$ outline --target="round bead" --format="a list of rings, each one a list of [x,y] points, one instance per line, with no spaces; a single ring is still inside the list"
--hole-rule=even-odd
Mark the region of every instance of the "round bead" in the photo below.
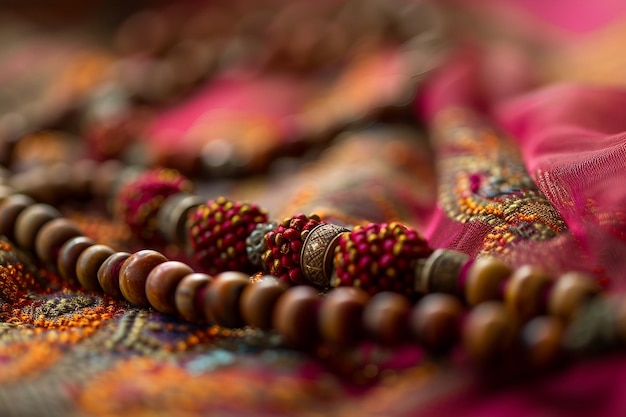
[[[369,295],[364,291],[358,288],[340,287],[333,290],[323,299],[319,313],[319,323],[320,333],[323,339],[332,344],[340,346],[348,346],[358,342],[362,335],[362,316],[365,306],[369,299]]]
[[[457,298],[446,294],[430,294],[420,300],[411,312],[410,323],[413,334],[423,347],[432,352],[444,352],[452,348],[459,338],[460,333],[459,328],[459,323],[464,311],[462,304]]]
[[[146,293],[146,281],[149,274],[157,265],[167,261],[166,257],[157,251],[146,249],[137,252],[133,254],[122,264],[119,275],[120,289],[124,298],[134,305],[141,307],[149,307],[149,302]]]
[[[82,252],[89,247],[96,244],[93,240],[84,236],[78,236],[68,240],[60,249],[57,260],[57,267],[60,275],[66,280],[70,282],[77,282],[76,267],[78,259]]]
[[[559,355],[562,351],[562,345],[561,343],[564,331],[563,325],[560,319],[549,316],[541,316],[534,318],[527,323],[522,330],[521,335],[523,345],[526,349],[527,359],[530,365],[535,368],[542,369],[557,361]]]
[[[551,277],[541,268],[526,265],[515,269],[505,287],[504,298],[506,304],[510,311],[523,321],[525,321],[540,314],[544,308],[544,294],[552,282]]]
[[[293,347],[305,349],[314,349],[319,341],[318,322],[318,312],[321,300],[316,290],[308,286],[297,286],[289,289],[279,298],[276,304],[272,320],[273,326],[276,331],[284,337],[286,343]]]
[[[374,295],[364,308],[363,315],[363,326],[368,335],[381,344],[392,346],[401,343],[407,339],[408,329],[408,318],[411,306],[407,298],[401,294],[390,292],[383,292]]]
[[[463,344],[470,358],[474,360],[476,364],[482,365],[497,364],[504,354],[511,346],[515,335],[516,325],[515,319],[503,303],[496,301],[487,301],[473,308],[468,315],[465,321],[462,332],[463,336]]]
[[[210,320],[221,326],[232,328],[242,327],[244,324],[240,311],[240,301],[241,295],[245,287],[251,284],[249,276],[243,273],[230,271],[217,274],[214,280],[207,289],[204,296],[204,305],[205,317]]]
[[[189,321],[196,322],[205,320],[203,308],[203,302],[206,289],[213,279],[211,276],[203,273],[193,273],[184,277],[179,283],[175,291],[175,301],[176,309],[183,318]]]
[[[278,299],[288,287],[285,283],[272,276],[265,276],[254,284],[246,287],[243,291],[241,298],[241,314],[245,323],[264,330],[270,330],[272,326],[272,318],[275,305]]]
[[[158,210],[157,216],[160,233],[165,237],[168,242],[181,244],[187,242],[187,229],[186,225],[188,213],[193,209],[204,203],[204,202],[199,196],[182,193],[171,195],[166,199]]]
[[[146,280],[146,293],[149,303],[157,310],[163,313],[170,314],[176,314],[177,312],[175,301],[175,290],[179,282],[186,276],[193,273],[192,268],[185,264],[178,261],[167,261],[156,266],[149,274]]]
[[[484,257],[478,259],[472,264],[468,270],[465,285],[465,295],[467,303],[471,306],[475,306],[485,301],[501,299],[501,289],[504,282],[512,272],[511,268],[500,260],[492,257]]]
[[[11,241],[15,241],[15,229],[16,219],[23,210],[31,205],[35,204],[35,201],[31,198],[22,194],[18,194],[10,197],[5,200],[0,207],[0,235],[4,235]]]
[[[82,232],[78,226],[73,222],[64,218],[57,218],[49,222],[43,226],[37,236],[35,243],[35,250],[38,258],[46,264],[55,265],[61,247],[70,239],[77,236],[81,236]]]
[[[108,295],[116,299],[124,299],[120,288],[119,275],[122,264],[132,255],[127,252],[116,252],[109,256],[101,265],[97,272],[97,279],[104,292]]]
[[[157,169],[142,173],[136,178],[124,184],[119,191],[116,200],[115,215],[126,223],[136,236],[147,242],[162,243],[163,237],[159,234],[157,217],[159,208],[167,197],[182,192],[191,191],[191,182],[174,170],[168,169]]]
[[[426,293],[440,292],[450,294],[457,294],[459,291],[459,279],[462,270],[469,260],[469,256],[463,253],[457,251],[445,249],[436,249],[428,258],[417,264],[416,271],[416,275],[415,290],[419,293],[425,294]]]
[[[82,251],[77,260],[76,267],[76,275],[79,282],[84,288],[90,291],[102,291],[98,278],[98,270],[105,260],[114,253],[113,249],[105,245],[98,245],[89,246],[89,247]]]
[[[573,317],[577,309],[590,299],[601,291],[600,286],[594,281],[592,277],[580,272],[568,272],[558,278],[551,290],[548,299],[548,310],[549,314],[562,318],[563,320],[570,321]]]
[[[31,251],[34,249],[36,237],[42,226],[51,220],[60,217],[61,214],[58,210],[51,206],[46,204],[35,204],[24,209],[17,217],[15,225],[15,239],[17,244],[23,249]]]

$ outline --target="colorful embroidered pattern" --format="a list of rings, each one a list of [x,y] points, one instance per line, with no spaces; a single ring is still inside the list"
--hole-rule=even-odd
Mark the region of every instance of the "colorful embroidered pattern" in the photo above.
[[[457,108],[441,112],[435,124],[436,147],[442,156],[439,167],[440,203],[448,216],[461,223],[481,222],[490,226],[491,230],[483,240],[480,254],[507,254],[512,246],[522,241],[552,239],[567,229],[562,218],[536,186],[524,167],[522,158],[513,143],[470,111]]]

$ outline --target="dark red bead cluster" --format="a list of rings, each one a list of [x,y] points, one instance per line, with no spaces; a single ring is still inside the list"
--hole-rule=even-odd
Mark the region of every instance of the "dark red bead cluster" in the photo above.
[[[258,223],[266,222],[268,218],[265,210],[260,208],[256,205],[238,202],[234,202],[223,197],[219,197],[199,206],[188,214],[187,222],[189,242],[193,251],[195,260],[204,271],[210,274],[215,274],[226,271],[237,271],[253,273],[254,267],[249,260],[246,250],[246,239],[255,228]]]
[[[159,235],[158,228],[157,213],[166,198],[175,194],[189,192],[193,189],[191,182],[177,171],[169,169],[159,169],[147,171],[134,180],[123,185],[119,191],[114,210],[117,217],[126,223],[134,234],[145,242],[155,244],[163,243],[164,239]]]
[[[396,222],[387,224],[369,224],[365,226],[358,226],[350,233],[343,234],[339,239],[339,245],[335,252],[334,265],[336,276],[331,282],[331,286],[354,286],[362,288],[371,295],[384,291],[392,291],[404,294],[410,297],[414,296],[414,276],[417,260],[428,257],[432,252],[427,243],[416,231]]]
[[[302,270],[300,264],[300,257],[304,241],[310,230],[323,223],[317,215],[307,216],[303,214],[298,214],[285,219],[278,225],[277,229],[266,234],[265,239],[268,248],[262,257],[262,259],[269,273],[290,284],[301,284],[305,282]]]

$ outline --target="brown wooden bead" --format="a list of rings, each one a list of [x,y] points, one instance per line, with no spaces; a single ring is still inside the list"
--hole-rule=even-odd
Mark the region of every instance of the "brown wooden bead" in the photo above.
[[[562,345],[561,343],[564,331],[564,327],[561,320],[555,317],[547,316],[541,316],[532,319],[525,325],[521,333],[522,341],[526,350],[526,356],[529,363],[533,368],[543,369],[557,361],[562,350]]]
[[[485,301],[501,299],[501,289],[502,285],[512,272],[510,267],[497,258],[489,257],[478,258],[469,268],[466,276],[465,289],[465,296],[467,303],[471,306],[475,306]]]
[[[176,314],[177,312],[175,301],[175,291],[178,284],[184,277],[194,272],[192,268],[182,262],[176,261],[167,261],[156,266],[149,274],[146,280],[146,293],[148,300],[153,308],[163,313],[170,314]]]
[[[240,302],[241,294],[246,286],[250,284],[250,279],[248,275],[240,272],[229,272],[219,273],[205,292],[203,303],[206,318],[221,326],[232,328],[242,327],[244,324],[240,311]]]
[[[15,242],[22,248],[31,251],[34,249],[36,237],[43,225],[56,218],[61,217],[61,214],[58,210],[51,206],[46,204],[35,204],[24,209],[17,217],[15,227]]]
[[[57,218],[49,222],[43,226],[37,236],[35,243],[35,251],[39,259],[46,264],[51,265],[56,265],[57,258],[61,247],[71,238],[82,235],[80,228],[71,220],[63,218]]]
[[[203,302],[206,289],[213,279],[211,276],[203,273],[194,273],[184,277],[179,283],[175,291],[175,300],[176,308],[180,315],[186,320],[196,322],[205,320],[203,306]]]
[[[272,321],[274,329],[284,337],[286,343],[293,347],[305,349],[314,349],[319,341],[318,320],[318,312],[321,301],[316,290],[308,286],[297,286],[289,289],[278,299],[275,308]]]
[[[319,327],[321,337],[326,341],[332,344],[340,346],[348,346],[358,342],[362,335],[362,317],[363,311],[369,299],[369,295],[364,291],[355,287],[338,287],[329,292],[322,302],[319,313]]]
[[[564,320],[569,321],[574,317],[576,310],[591,298],[601,291],[600,286],[596,283],[592,277],[580,272],[568,272],[559,277],[556,281],[550,292],[548,299],[548,310],[549,314],[562,318]]]
[[[79,282],[84,288],[90,291],[102,291],[98,278],[98,270],[105,260],[114,253],[113,249],[105,245],[98,244],[90,246],[81,252],[77,260],[76,267],[76,275]]]
[[[552,283],[552,279],[547,272],[540,268],[528,265],[525,265],[516,269],[512,274],[506,285],[504,295],[505,303],[511,312],[523,321],[525,321],[542,313],[545,310],[544,295],[549,287]]]
[[[363,323],[364,329],[368,335],[381,344],[392,346],[400,343],[408,339],[409,329],[408,322],[408,318],[411,306],[409,300],[401,294],[389,292],[382,292],[373,296],[366,306],[363,312]]]
[[[64,279],[70,282],[77,282],[76,267],[79,256],[84,250],[91,246],[95,245],[95,242],[90,238],[83,236],[77,236],[67,241],[61,248],[58,255],[57,263],[57,267],[60,274]]]
[[[247,286],[243,291],[241,298],[241,315],[245,323],[264,330],[270,330],[272,327],[272,318],[275,305],[278,299],[288,287],[285,283],[274,277],[270,276],[265,276],[252,285]]]
[[[15,230],[16,220],[20,213],[26,208],[36,203],[32,198],[22,194],[17,194],[5,199],[0,206],[0,235],[4,235],[11,241],[15,242]]]
[[[166,257],[157,251],[146,249],[137,252],[131,255],[121,266],[119,275],[120,289],[124,298],[132,304],[141,307],[149,307],[150,304],[146,294],[146,281],[149,274],[157,265],[167,261]]]
[[[476,364],[482,365],[497,364],[503,356],[512,345],[515,335],[517,326],[515,318],[502,302],[494,301],[487,301],[473,308],[467,316],[462,329],[463,344],[470,358],[474,360]]]
[[[463,314],[464,309],[461,303],[456,297],[445,294],[430,294],[421,299],[413,309],[411,313],[410,322],[412,333],[421,345],[428,350],[432,352],[445,352],[451,348],[458,342],[460,334],[460,320]]]
[[[124,298],[120,288],[119,275],[122,264],[132,255],[127,252],[115,252],[107,258],[100,266],[97,272],[97,279],[105,294],[120,300]]]

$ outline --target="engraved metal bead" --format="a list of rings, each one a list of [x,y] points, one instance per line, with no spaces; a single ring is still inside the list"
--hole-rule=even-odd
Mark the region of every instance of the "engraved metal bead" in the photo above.
[[[323,223],[310,230],[305,239],[303,245],[300,263],[305,279],[318,286],[324,288],[329,288],[333,267],[333,257],[335,248],[338,244],[338,238],[344,233],[350,230],[338,225]]]

